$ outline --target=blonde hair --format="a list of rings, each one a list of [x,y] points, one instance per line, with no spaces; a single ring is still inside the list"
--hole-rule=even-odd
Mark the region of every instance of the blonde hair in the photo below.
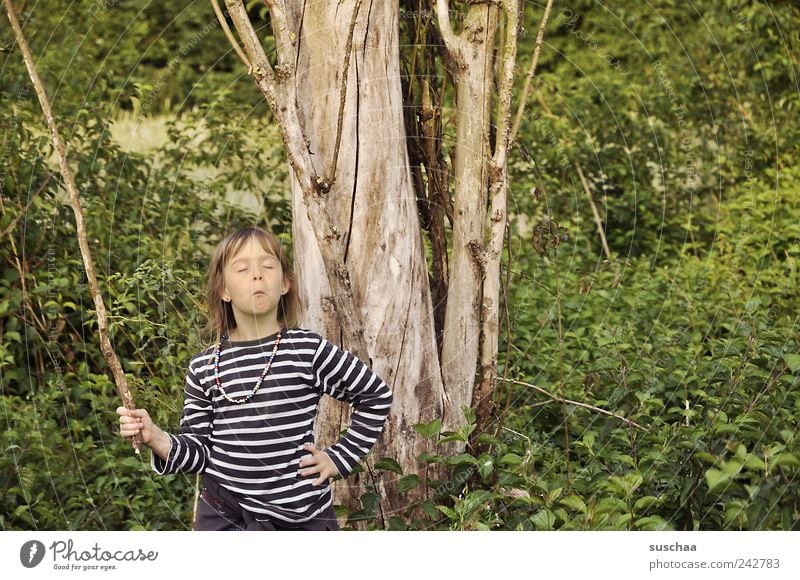
[[[223,239],[216,248],[212,257],[207,281],[206,300],[209,317],[206,333],[215,340],[219,340],[222,335],[229,334],[237,325],[231,304],[222,299],[224,284],[224,267],[246,242],[253,238],[259,242],[264,250],[274,256],[280,261],[284,278],[289,284],[289,291],[281,297],[278,306],[278,320],[283,328],[295,328],[299,326],[302,315],[302,309],[296,284],[296,278],[291,265],[278,237],[258,227],[246,227],[233,232]]]

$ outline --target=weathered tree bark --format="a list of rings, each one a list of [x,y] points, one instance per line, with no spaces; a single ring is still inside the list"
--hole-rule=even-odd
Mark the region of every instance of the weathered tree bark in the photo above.
[[[372,367],[394,388],[395,401],[382,441],[372,452],[376,459],[385,454],[397,459],[407,472],[417,473],[416,455],[427,449],[411,426],[439,417],[446,405],[437,354],[427,270],[406,150],[399,71],[398,6],[392,2],[350,1],[292,3],[287,18],[289,29],[298,32],[295,83],[300,119],[316,163],[329,164],[340,131],[341,145],[329,197],[333,224],[344,236],[345,257]],[[308,219],[300,186],[295,180],[293,188],[294,219],[293,226],[294,252],[309,326],[324,329],[328,337],[339,337],[336,312],[329,307],[332,289],[325,283],[317,242]],[[345,407],[329,399],[320,409],[320,438],[325,445],[334,441],[347,422]],[[370,476],[367,464],[365,478],[351,478],[345,493],[355,497],[377,482]],[[408,499],[393,498],[395,485],[386,485],[390,509],[401,509]],[[345,104],[340,113],[342,79],[347,79]],[[349,72],[345,59],[350,49]],[[356,9],[355,26],[350,26]]]
[[[447,0],[437,0],[437,14],[446,49],[455,63],[454,72],[456,87],[456,147],[454,167],[454,216],[452,250],[442,353],[443,376],[451,401],[450,427],[455,428],[461,414],[455,412],[464,407],[472,407],[477,365],[481,348],[482,324],[489,307],[496,306],[499,293],[499,277],[496,285],[486,288],[494,295],[484,297],[483,292],[488,267],[486,245],[488,187],[490,183],[488,160],[492,157],[489,130],[493,118],[492,111],[495,36],[498,22],[498,7],[490,3],[471,5],[468,10],[461,33],[457,35],[452,31]],[[494,258],[497,267],[492,266],[492,275],[499,275],[499,253]],[[512,73],[516,49],[516,29],[511,59]],[[496,312],[493,324],[495,331],[489,339],[497,339]],[[480,395],[488,400],[492,392],[485,391]],[[505,210],[503,206],[501,220],[505,228]]]
[[[81,201],[72,171],[69,166],[65,144],[61,138],[42,80],[39,76],[29,48],[19,23],[11,0],[4,0],[6,11],[15,36],[47,123],[58,159],[60,169],[76,220],[77,237],[91,294],[94,302],[98,323],[98,331],[101,351],[111,371],[118,394],[127,409],[134,409],[135,405],[119,360],[111,344],[109,337],[106,310],[99,287],[91,253],[89,248]],[[141,435],[137,435],[131,440],[136,453],[139,454],[142,442]]]

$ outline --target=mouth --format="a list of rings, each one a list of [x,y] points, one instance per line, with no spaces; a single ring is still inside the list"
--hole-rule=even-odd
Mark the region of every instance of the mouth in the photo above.
[[[264,291],[260,291],[260,290],[253,293],[253,296],[264,296],[266,293]]]

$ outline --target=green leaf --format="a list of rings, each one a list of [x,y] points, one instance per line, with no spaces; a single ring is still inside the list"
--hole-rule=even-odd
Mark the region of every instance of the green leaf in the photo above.
[[[438,441],[439,444],[455,441],[468,442],[468,439],[461,432],[457,432],[447,431],[449,432],[444,432],[442,437]]]
[[[439,454],[431,454],[427,452],[422,452],[417,458],[418,461],[424,463],[439,463],[443,461],[444,457]]]
[[[652,496],[643,496],[635,502],[634,507],[637,510],[644,510],[649,508],[655,505],[659,502],[659,498]]]
[[[403,531],[407,530],[407,526],[403,519],[397,516],[391,516],[389,519],[389,531]]]
[[[796,372],[800,371],[800,354],[789,354],[784,357],[786,363],[789,368],[792,372]]]
[[[437,507],[433,501],[428,499],[423,502],[421,506],[424,513],[429,517],[435,519],[439,517],[439,511],[437,511]]]
[[[479,459],[478,470],[482,478],[486,479],[493,471],[494,465],[492,457],[487,454],[482,454]]]
[[[427,439],[434,439],[439,433],[441,429],[441,419],[437,418],[432,421],[428,423],[422,423],[416,424],[412,427],[421,435]]]
[[[381,496],[378,494],[369,492],[362,495],[360,499],[363,508],[366,513],[374,513],[376,508],[380,504]]]
[[[570,495],[560,500],[559,504],[582,513],[586,513],[587,507],[583,499],[576,495]]]
[[[398,462],[394,459],[388,457],[384,457],[378,461],[375,465],[375,469],[380,469],[393,472],[402,475],[403,472],[401,467]]]
[[[461,454],[453,456],[447,458],[446,463],[449,465],[459,465],[467,463],[475,465],[478,465],[478,460],[474,457],[468,454]]]
[[[553,530],[555,523],[555,515],[550,510],[544,509],[531,516],[531,520],[537,529],[542,530]]]
[[[456,512],[451,508],[444,506],[440,505],[436,505],[436,509],[437,509],[450,519],[454,521],[458,519]]]
[[[522,464],[522,457],[514,453],[508,453],[503,456],[500,460],[501,464],[514,466]]]
[[[639,530],[658,531],[672,530],[673,528],[669,522],[658,516],[645,516],[647,517],[640,518],[636,520],[635,525]]]
[[[790,467],[800,467],[800,460],[796,455],[792,453],[785,452],[779,454],[771,461],[771,465],[777,466]]]
[[[485,433],[481,433],[476,439],[477,444],[494,445],[499,445],[503,443],[497,438],[489,434]]]
[[[399,480],[398,487],[398,491],[402,493],[414,488],[422,484],[422,480],[415,474],[411,474],[404,477]]]

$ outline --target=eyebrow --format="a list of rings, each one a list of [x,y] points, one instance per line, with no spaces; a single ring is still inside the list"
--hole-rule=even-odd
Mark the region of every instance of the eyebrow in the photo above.
[[[230,263],[233,267],[239,264],[246,264],[251,261],[249,258],[241,257],[242,258],[236,258]],[[272,260],[276,262],[279,262],[278,258],[272,255],[268,255],[258,259],[261,261]]]

